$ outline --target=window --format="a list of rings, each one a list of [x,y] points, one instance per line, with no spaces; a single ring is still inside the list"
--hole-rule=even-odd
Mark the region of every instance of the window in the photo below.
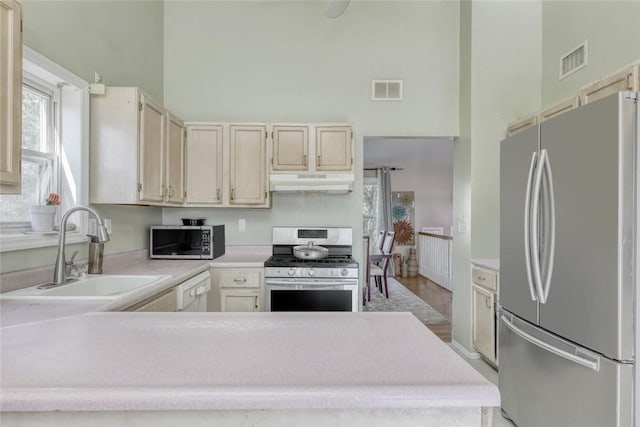
[[[19,228],[28,227],[29,218],[28,206],[42,204],[50,192],[61,193],[58,184],[58,157],[59,147],[55,146],[59,138],[56,131],[56,118],[58,114],[58,90],[36,82],[34,78],[25,77],[23,86],[22,103],[22,193],[18,195],[3,195],[0,199],[0,220],[6,228]]]
[[[376,178],[365,177],[363,184],[363,234],[365,235],[374,236],[377,229],[379,229],[379,186]]]
[[[30,205],[44,204],[46,197],[53,191],[61,196],[60,215],[73,206],[88,203],[89,127],[89,103],[88,82],[29,48],[23,45],[22,156],[22,195],[0,195],[0,252],[50,246],[56,246],[58,239],[57,235],[30,234],[31,229],[28,209]],[[66,238],[69,243],[86,242],[87,217],[82,213],[73,213],[69,222],[75,224],[80,232],[71,234]]]

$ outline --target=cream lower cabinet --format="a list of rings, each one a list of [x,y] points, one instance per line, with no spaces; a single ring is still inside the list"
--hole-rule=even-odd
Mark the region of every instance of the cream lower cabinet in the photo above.
[[[0,0],[0,7],[0,194],[21,194],[21,137],[22,97],[22,27],[21,6],[19,2],[12,0]]]
[[[261,300],[259,291],[246,289],[221,289],[221,311],[228,312],[255,312],[260,311]]]
[[[92,95],[91,100],[91,134],[90,167],[91,203],[140,204],[166,206],[182,204],[184,199],[184,124],[159,104],[135,87],[107,87],[105,95]]]
[[[472,333],[474,346],[478,352],[492,362],[495,363],[496,359],[496,343],[495,338],[496,326],[494,306],[495,301],[494,294],[474,284],[472,288],[473,324],[473,329]]]
[[[177,309],[177,301],[176,288],[173,288],[168,291],[162,293],[126,309],[126,311],[147,312],[175,312]]]
[[[472,269],[472,315],[473,319],[472,336],[473,344],[475,348],[485,360],[496,366],[498,365],[497,341],[498,337],[497,330],[497,302],[499,281],[497,272],[475,266]]]
[[[212,268],[213,288],[209,295],[208,306],[212,303],[210,311],[217,311],[217,309],[224,312],[249,312],[262,311],[263,307],[264,279],[264,268],[216,268]],[[218,290],[219,298],[213,293]]]
[[[187,123],[186,157],[186,206],[219,207],[271,208],[271,200],[268,188],[268,173],[267,154],[269,150],[267,135],[267,128],[265,124],[195,123]]]

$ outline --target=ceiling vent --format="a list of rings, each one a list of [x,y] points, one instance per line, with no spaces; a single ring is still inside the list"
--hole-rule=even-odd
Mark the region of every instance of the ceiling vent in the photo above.
[[[560,74],[559,81],[571,74],[586,66],[588,58],[587,53],[587,40],[580,45],[566,54],[561,57],[560,62]]]
[[[403,80],[372,80],[372,100],[383,101],[403,101]]]

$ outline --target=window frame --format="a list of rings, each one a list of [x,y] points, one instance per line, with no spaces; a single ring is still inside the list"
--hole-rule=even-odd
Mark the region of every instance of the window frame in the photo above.
[[[59,157],[61,150],[61,139],[59,135],[60,127],[59,119],[60,115],[60,88],[46,82],[29,72],[23,70],[23,92],[27,90],[48,98],[45,127],[44,131],[46,135],[44,139],[46,145],[39,150],[35,150],[22,147],[21,157],[23,165],[25,161],[35,162],[51,162],[51,176],[47,191],[42,191],[39,187],[39,193],[37,197],[43,204],[47,195],[52,192],[60,194],[60,162]],[[11,234],[31,231],[30,220],[23,221],[0,221],[0,228],[3,234]],[[58,212],[56,221],[60,220]]]
[[[55,134],[59,141],[53,141],[56,148],[57,163],[53,173],[58,193],[62,195],[62,175],[73,177],[73,195],[64,200],[60,215],[67,209],[78,204],[87,205],[89,200],[89,106],[90,102],[88,89],[89,83],[61,66],[35,51],[23,45],[23,84],[27,80],[44,90],[52,89],[56,94],[52,100],[57,103],[57,110],[50,128],[55,126]],[[58,235],[45,235],[25,234],[30,228],[30,222],[6,222],[1,224],[0,241],[0,253],[18,250],[41,248],[58,245]],[[74,221],[78,223],[78,231],[67,233],[67,243],[81,243],[90,240],[85,236],[88,227],[86,215],[74,213]],[[74,108],[73,118],[79,122],[74,124],[74,128],[65,134],[64,114],[70,107]],[[69,159],[64,150],[78,152],[74,165],[69,166]],[[73,93],[65,105],[64,98]]]

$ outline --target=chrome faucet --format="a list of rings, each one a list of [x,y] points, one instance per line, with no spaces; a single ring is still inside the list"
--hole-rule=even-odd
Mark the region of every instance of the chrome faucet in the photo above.
[[[97,242],[101,243],[109,241],[109,236],[98,213],[92,208],[84,206],[77,206],[68,210],[63,216],[60,225],[58,251],[54,271],[53,285],[58,285],[66,283],[66,273],[65,269],[66,265],[65,254],[66,226],[69,216],[73,213],[77,211],[83,210],[88,212],[95,217],[97,224]]]

